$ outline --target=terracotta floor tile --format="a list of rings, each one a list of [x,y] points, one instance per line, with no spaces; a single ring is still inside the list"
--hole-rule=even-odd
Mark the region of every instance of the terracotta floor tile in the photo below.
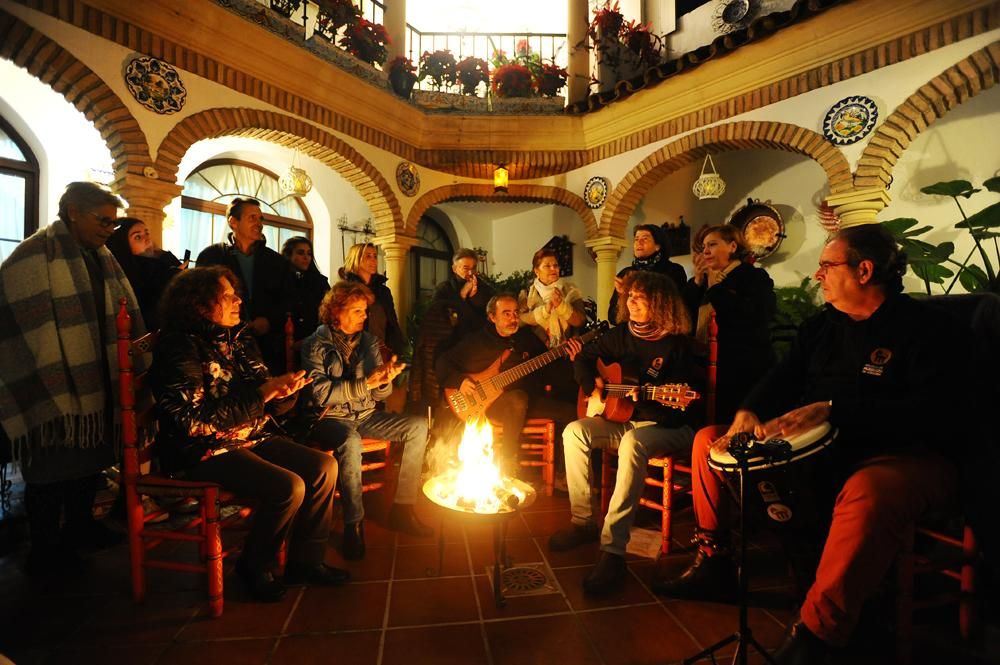
[[[485,626],[494,665],[551,665],[555,663],[563,663],[575,665],[600,665],[601,661],[583,628],[572,614],[552,617],[537,617],[507,621],[487,622]]]
[[[229,665],[265,665],[275,643],[275,639],[240,639],[229,640],[174,644],[164,654],[157,665],[218,665],[222,663]]]
[[[473,522],[466,520],[464,526],[465,533],[469,542],[492,542],[494,536],[493,525],[491,521],[484,520],[479,522]],[[523,520],[524,514],[516,514],[508,519],[506,537],[509,539],[517,539],[529,537],[531,535]]]
[[[534,539],[551,567],[556,568],[583,566],[592,566],[597,560],[600,553],[600,545],[597,541],[579,546],[569,551],[559,552],[551,551],[548,546],[548,537]]]
[[[562,593],[550,593],[537,595],[511,596],[507,597],[505,606],[500,608],[495,607],[494,593],[490,578],[485,575],[478,575],[475,579],[480,601],[480,605],[484,620],[509,618],[528,615],[561,613],[570,611],[570,607]]]
[[[201,598],[195,598],[193,593],[149,595],[142,603],[135,603],[131,597],[123,594],[104,598],[94,604],[90,611],[80,615],[80,628],[66,642],[76,644],[122,644],[167,643],[177,635],[182,626],[203,610],[204,603]]]
[[[514,564],[529,562],[539,562],[543,560],[543,554],[538,548],[534,540],[522,538],[518,539],[508,538],[506,544],[506,551],[508,559]],[[493,542],[479,540],[469,542],[469,548],[472,558],[473,570],[474,574],[482,574],[487,567],[492,568],[495,562],[495,554]]]
[[[522,516],[532,536],[547,539],[553,532],[570,526],[570,513],[568,508],[564,511],[553,511],[524,513]]]
[[[389,625],[393,627],[477,620],[478,615],[471,577],[432,579],[394,582],[391,591]]]
[[[237,582],[232,575],[227,581],[226,599],[223,616],[211,619],[206,608],[199,610],[197,617],[183,628],[176,639],[182,641],[227,638],[248,638],[280,635],[298,596],[302,593],[304,587],[290,587],[287,596],[279,603],[262,603],[243,598],[237,600],[229,597],[229,588],[237,586]]]
[[[382,665],[415,665],[422,663],[437,665],[479,665],[488,663],[482,633],[478,623],[449,626],[427,627],[407,629],[394,629],[386,632]]]
[[[734,605],[693,601],[677,600],[664,603],[664,608],[691,633],[703,648],[738,630],[738,608]],[[784,626],[770,614],[759,609],[751,607],[748,616],[749,624],[755,638],[767,648],[775,648],[782,642],[784,635]]]
[[[423,545],[399,546],[397,549],[394,579],[432,578],[439,576],[469,575],[468,555],[464,542],[460,543],[445,544],[442,571],[440,557],[441,551],[438,543]]]
[[[567,494],[557,492],[551,497],[545,496],[544,492],[540,492],[537,496],[534,504],[523,510],[524,513],[543,512],[551,511],[562,512],[569,515],[569,502]]]
[[[697,646],[676,622],[664,610],[661,605],[646,605],[581,613],[580,618],[591,639],[595,644],[606,665],[616,665],[671,662],[680,660],[697,652]]]
[[[563,590],[572,606],[576,610],[594,609],[603,607],[649,603],[654,601],[655,597],[630,573],[626,578],[624,586],[621,590],[603,597],[595,598],[584,595],[582,585],[583,580],[590,571],[589,567],[555,569],[555,573]]]
[[[326,558],[328,564],[349,570],[351,574],[353,582],[381,581],[390,579],[395,551],[395,547],[378,546],[368,546],[364,559],[357,561],[345,561],[334,548],[328,548]]]
[[[371,583],[353,583],[338,587],[306,587],[287,627],[288,633],[323,632],[370,629],[380,629],[383,624],[388,585],[387,581]]]
[[[378,658],[380,631],[365,631],[348,633],[317,635],[297,635],[285,637],[280,640],[273,656],[268,665],[329,665],[334,662],[338,665],[376,665]]]
[[[170,646],[165,644],[145,644],[125,646],[105,646],[99,647],[79,646],[53,651],[47,662],[54,663],[71,663],[75,665],[106,665],[110,663],[133,665],[153,665]],[[19,665],[25,662],[18,660]]]

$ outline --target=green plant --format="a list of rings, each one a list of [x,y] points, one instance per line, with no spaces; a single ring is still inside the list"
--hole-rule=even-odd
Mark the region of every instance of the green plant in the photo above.
[[[807,276],[797,286],[778,287],[774,289],[776,297],[776,313],[771,326],[771,340],[777,356],[781,358],[787,355],[795,339],[798,329],[803,321],[820,312],[822,308],[821,299],[818,294],[821,286],[818,282],[810,284],[811,278]]]
[[[994,203],[970,216],[965,213],[959,198],[968,199],[984,189],[1000,194],[1000,177],[994,177],[985,181],[982,188],[974,188],[969,181],[961,180],[940,182],[920,189],[923,194],[952,197],[963,219],[954,228],[966,230],[973,242],[973,247],[961,261],[954,258],[955,244],[949,240],[935,245],[916,238],[934,228],[930,225],[914,228],[920,223],[914,218],[896,218],[882,223],[894,236],[907,255],[910,269],[924,282],[926,293],[930,295],[932,283],[940,285],[943,293],[949,293],[958,282],[969,292],[987,291],[1000,292],[1000,281],[995,266],[1000,268],[1000,246],[997,239],[1000,234],[996,230],[1000,225],[1000,203]],[[991,240],[996,264],[991,262],[988,250]],[[977,255],[983,264],[970,263]]]
[[[461,84],[463,94],[470,95],[476,95],[479,83],[484,83],[489,84],[489,70],[486,61],[480,58],[469,56],[458,62],[455,68],[457,80]]]
[[[426,51],[421,55],[419,67],[418,80],[423,81],[429,79],[438,90],[456,84],[456,61],[454,56],[448,49],[431,52]]]
[[[493,72],[492,92],[498,97],[530,97],[532,92],[532,74],[526,66],[519,64],[512,63],[501,66]]]
[[[315,32],[328,40],[332,41],[342,27],[355,25],[363,18],[359,8],[355,6],[351,0],[318,0],[318,11]]]
[[[497,293],[510,293],[516,296],[535,278],[534,272],[530,270],[519,270],[511,273],[506,277],[501,273],[485,278]]]

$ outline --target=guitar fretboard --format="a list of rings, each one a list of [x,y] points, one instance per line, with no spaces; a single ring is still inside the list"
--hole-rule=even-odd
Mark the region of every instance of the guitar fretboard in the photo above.
[[[512,368],[498,374],[487,381],[493,387],[498,390],[502,390],[507,386],[527,376],[533,372],[561,357],[568,355],[568,343],[564,343],[544,353],[534,357]],[[603,326],[586,333],[578,338],[581,344],[585,344],[598,334],[603,331]]]

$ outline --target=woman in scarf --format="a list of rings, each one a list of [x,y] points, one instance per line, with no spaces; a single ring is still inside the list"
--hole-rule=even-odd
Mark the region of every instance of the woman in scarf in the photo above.
[[[402,357],[407,346],[396,313],[392,294],[386,283],[388,278],[378,273],[378,249],[373,243],[360,243],[354,245],[349,249],[344,265],[339,271],[340,278],[347,281],[361,283],[368,287],[375,299],[368,309],[368,318],[365,324],[365,330],[376,336],[384,348],[383,355],[387,358],[393,355]]]
[[[169,281],[178,273],[187,267],[187,260],[182,264],[173,253],[156,247],[150,237],[149,229],[142,220],[127,217],[119,219],[120,225],[108,240],[107,246],[122,268],[130,283],[138,301],[147,330],[156,330],[160,327],[157,312],[159,300]]]
[[[312,242],[306,236],[294,236],[285,241],[281,253],[288,260],[293,277],[290,283],[287,306],[292,316],[294,327],[294,340],[298,341],[312,334],[319,325],[318,312],[319,304],[330,287],[328,278],[320,272],[314,258]]]
[[[703,345],[707,343],[709,322],[713,312],[717,321],[719,350],[716,401],[716,422],[730,422],[740,403],[754,384],[776,361],[770,338],[770,325],[777,307],[773,282],[765,270],[753,266],[744,260],[747,253],[742,233],[736,226],[725,224],[709,227],[698,234],[702,239],[702,249],[693,248],[692,255],[695,273],[684,288],[684,298],[692,315],[697,321],[695,336]]]
[[[573,329],[582,326],[586,320],[583,304],[583,298],[579,289],[569,282],[560,277],[560,267],[556,253],[552,250],[543,248],[537,251],[533,256],[532,267],[535,277],[533,283],[525,290],[520,293],[519,300],[520,317],[522,324],[530,326],[539,338],[550,348],[554,348],[570,337]]]
[[[58,219],[21,242],[0,267],[0,383],[0,424],[12,443],[14,457],[26,482],[25,499],[31,543],[25,571],[32,575],[63,575],[81,572],[84,562],[77,550],[108,546],[123,538],[94,520],[93,509],[100,472],[115,463],[117,386],[116,315],[119,300],[125,298],[133,323],[132,336],[144,332],[135,298],[124,273],[105,245],[118,221],[117,214],[123,203],[114,195],[89,181],[69,183],[59,202]],[[60,516],[66,524],[60,533]]]

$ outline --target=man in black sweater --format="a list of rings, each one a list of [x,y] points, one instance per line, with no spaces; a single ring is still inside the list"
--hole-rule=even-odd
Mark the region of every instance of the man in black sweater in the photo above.
[[[634,258],[631,265],[621,270],[615,278],[615,288],[610,301],[608,313],[608,320],[616,320],[619,298],[624,295],[623,284],[624,277],[630,272],[635,270],[655,272],[667,276],[673,281],[679,292],[683,292],[687,279],[685,271],[683,267],[671,261],[663,249],[664,241],[661,228],[653,224],[644,224],[635,226],[633,240],[633,252]]]
[[[263,218],[260,204],[256,199],[236,197],[228,204],[226,215],[231,231],[227,241],[211,245],[200,252],[196,262],[198,266],[225,265],[241,278],[237,289],[242,300],[241,316],[249,325],[257,341],[269,370],[276,375],[284,372],[283,331],[285,304],[290,272],[286,260],[275,251],[267,247],[263,232]]]
[[[857,622],[863,601],[872,594],[896,556],[909,526],[926,511],[949,506],[957,496],[957,443],[971,439],[965,430],[974,422],[969,395],[959,387],[969,385],[971,338],[958,324],[939,309],[901,294],[906,261],[889,232],[875,224],[843,229],[824,246],[816,273],[828,307],[804,323],[791,353],[750,392],[730,427],[709,427],[698,432],[692,454],[692,483],[699,549],[693,564],[676,579],[654,581],[653,590],[664,595],[689,598],[717,598],[736,593],[728,546],[729,520],[721,476],[707,465],[709,449],[727,450],[732,435],[748,432],[761,439],[770,436],[790,437],[827,422],[840,430],[821,471],[840,488],[816,576],[788,639],[774,656],[780,664],[823,663],[830,646],[845,645]]]
[[[492,287],[477,274],[478,258],[474,250],[462,248],[455,253],[449,278],[436,287],[434,301],[446,303],[458,319],[454,322],[453,340],[460,340],[468,334],[476,332],[487,323],[487,304],[495,293]]]
[[[490,323],[473,333],[466,335],[456,345],[439,356],[435,364],[437,376],[443,388],[461,389],[464,393],[472,391],[474,383],[468,375],[482,372],[492,365],[504,352],[510,350],[510,356],[499,366],[499,371],[504,371],[548,350],[535,334],[526,328],[520,329],[518,302],[515,296],[503,292],[491,298],[486,308]],[[499,422],[503,428],[500,466],[505,475],[516,478],[520,433],[528,417],[547,417],[561,424],[575,419],[575,405],[548,397],[545,392],[546,376],[545,370],[554,366],[548,366],[508,386],[503,393],[487,410],[487,416]],[[577,339],[568,340],[570,359],[582,348]]]
[[[583,583],[584,591],[590,595],[602,595],[620,589],[628,572],[624,556],[636,510],[645,483],[648,461],[654,455],[685,452],[691,447],[695,424],[693,410],[679,410],[654,399],[640,399],[635,395],[638,400],[628,422],[613,422],[601,417],[582,418],[568,425],[563,434],[572,522],[569,528],[557,532],[550,537],[549,548],[554,551],[563,551],[600,539],[601,557]],[[633,382],[640,385],[690,384],[695,374],[690,337],[690,319],[677,289],[669,278],[655,272],[634,271],[625,276],[623,287],[627,297],[627,308],[619,325],[583,349],[574,365],[575,376],[583,391],[591,394],[591,402],[603,403],[604,380],[598,375],[597,361],[621,364],[627,376],[633,373]],[[614,491],[602,531],[598,530],[591,507],[590,466],[591,449],[617,448],[619,459]]]

